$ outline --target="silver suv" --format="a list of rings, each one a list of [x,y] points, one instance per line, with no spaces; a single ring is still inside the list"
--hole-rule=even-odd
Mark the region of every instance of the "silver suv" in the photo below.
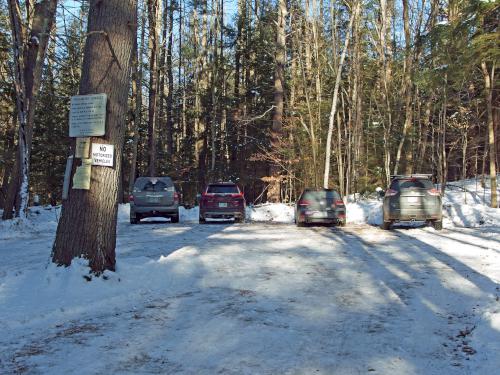
[[[132,194],[129,196],[130,208],[130,224],[137,224],[142,218],[151,217],[161,217],[170,218],[173,223],[179,222],[179,202],[180,196],[176,191],[173,182],[170,177],[138,177],[135,182]]]
[[[392,180],[389,189],[385,190],[383,205],[383,221],[382,228],[388,230],[394,222],[425,221],[433,225],[436,230],[442,230],[442,202],[440,192],[434,186],[431,180],[431,175],[421,174],[413,174],[411,175],[397,175],[391,176]]]

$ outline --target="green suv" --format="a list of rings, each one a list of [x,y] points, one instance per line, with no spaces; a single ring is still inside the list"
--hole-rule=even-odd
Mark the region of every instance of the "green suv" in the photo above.
[[[385,191],[383,203],[383,219],[382,228],[387,230],[391,228],[392,224],[396,222],[401,222],[424,221],[431,224],[437,230],[442,230],[442,205],[441,194],[434,186],[431,180],[431,175],[423,174],[414,174],[410,175],[397,175],[391,176],[391,183],[389,188]]]

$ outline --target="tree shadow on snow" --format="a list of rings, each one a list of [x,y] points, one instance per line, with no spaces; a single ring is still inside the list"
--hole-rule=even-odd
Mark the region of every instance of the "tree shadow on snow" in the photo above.
[[[166,288],[147,295],[147,301],[137,300],[131,308],[111,311],[102,319],[113,322],[99,336],[86,338],[85,344],[60,345],[59,349],[69,356],[78,351],[82,364],[101,359],[100,367],[112,373],[179,373],[270,374],[279,373],[302,374],[395,373],[400,372],[433,374],[470,372],[464,364],[468,354],[464,353],[460,332],[472,328],[477,319],[472,309],[478,304],[470,293],[471,288],[481,295],[493,294],[498,284],[458,260],[402,231],[380,232],[389,237],[385,242],[372,243],[351,229],[318,227],[302,228],[284,224],[221,225],[200,225],[186,222],[171,226],[163,224],[129,227],[118,236],[118,258],[148,257],[154,259],[172,254],[186,246],[188,256],[173,259],[160,282],[165,282]],[[500,339],[500,334],[492,328],[489,337]],[[467,284],[464,288],[457,287],[460,283]],[[447,283],[456,278],[459,283]]]
[[[439,373],[443,370],[454,371],[464,366],[466,359],[476,351],[465,344],[476,325],[481,319],[479,302],[483,304],[491,297],[492,304],[499,285],[486,276],[476,271],[457,259],[426,243],[404,233],[406,231],[382,232],[393,234],[387,241],[375,243],[369,242],[348,229],[345,233],[332,231],[323,235],[343,244],[346,251],[355,263],[368,265],[364,270],[373,280],[374,285],[383,284],[395,297],[395,303],[382,307],[374,317],[379,320],[381,325],[390,327],[392,318],[400,322],[403,315],[407,321],[398,325],[392,354],[396,354],[412,365],[415,373]],[[426,363],[415,358],[413,338],[418,341],[421,335],[428,336],[422,344],[428,346],[428,355],[437,359],[441,358],[442,368],[434,366],[429,368]],[[500,333],[491,326],[486,337],[500,341]],[[377,345],[376,331],[373,335],[367,335],[366,344]],[[359,312],[354,312],[361,321],[367,316]],[[474,299],[477,294],[482,295],[481,300]],[[489,342],[481,342],[486,347]]]

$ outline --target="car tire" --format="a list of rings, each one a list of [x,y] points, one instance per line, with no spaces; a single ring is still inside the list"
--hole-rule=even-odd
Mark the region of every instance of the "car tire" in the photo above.
[[[199,223],[202,224],[206,224],[206,221],[204,217],[200,216],[199,217]]]
[[[385,230],[390,230],[392,225],[392,222],[383,221],[383,222],[381,226],[382,229]]]
[[[130,217],[130,224],[138,224],[139,220],[136,218]]]
[[[178,223],[179,221],[179,215],[176,215],[171,217],[171,222],[174,223]]]
[[[338,224],[338,226],[343,227],[345,227],[346,226],[346,222],[344,221],[339,221]]]
[[[432,224],[435,230],[441,230],[443,229],[443,225],[442,220],[435,220],[437,221],[433,221]]]

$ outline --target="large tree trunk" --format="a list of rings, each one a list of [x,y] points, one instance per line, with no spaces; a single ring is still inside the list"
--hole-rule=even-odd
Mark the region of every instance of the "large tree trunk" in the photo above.
[[[362,110],[362,103],[363,93],[362,86],[363,76],[362,78],[363,71],[361,67],[361,47],[362,40],[360,20],[361,17],[357,17],[353,26],[352,60],[351,69],[352,91],[352,100],[351,105],[353,114],[352,123],[352,146],[349,152],[353,154],[351,168],[350,183],[347,185],[351,187],[347,192],[348,195],[351,192],[358,192],[358,184],[362,166],[361,162],[363,149],[362,141],[363,137]]]
[[[198,124],[196,131],[196,152],[198,172],[198,179],[202,189],[206,183],[207,153],[208,146],[207,141],[207,121],[209,109],[204,106],[204,99],[206,96],[209,84],[208,57],[208,41],[209,35],[208,12],[208,0],[201,0],[201,36],[199,50],[197,58],[199,72],[197,78],[197,83],[195,103],[195,108]]]
[[[158,73],[157,65],[158,55],[158,40],[159,36],[158,30],[159,16],[160,12],[159,0],[148,0],[149,43],[149,48],[150,52],[149,59],[149,96],[148,119],[148,170],[149,176],[156,176],[156,161],[157,155],[156,151],[157,141],[157,111]]]
[[[444,93],[443,98],[442,108],[440,116],[440,133],[441,139],[439,153],[439,164],[441,191],[442,195],[444,195],[446,186],[448,172],[447,153],[446,149],[447,125],[448,90],[447,89],[448,81],[448,77],[445,71],[444,82]]]
[[[413,122],[412,99],[412,52],[409,15],[409,9],[408,0],[402,0],[403,6],[404,36],[405,34],[405,63],[404,68],[403,89],[405,96],[405,121],[403,127],[402,135],[399,143],[395,160],[394,174],[398,174],[399,170],[399,165],[401,160],[403,148],[408,134],[411,130],[412,122]],[[406,167],[406,173],[411,174],[413,170],[412,152],[411,148],[407,148],[406,153],[409,157],[409,163]]]
[[[493,66],[491,76],[488,70],[486,62],[482,61],[481,64],[485,85],[485,96],[487,107],[488,138],[489,144],[489,161],[490,177],[491,199],[491,208],[498,208],[496,168],[496,160],[497,154],[495,138],[495,128],[493,112],[493,85],[492,78],[494,75],[494,68]]]
[[[135,108],[134,109],[134,116],[132,136],[132,150],[130,166],[129,181],[129,194],[132,192],[137,172],[137,161],[138,147],[140,135],[140,128],[142,120],[142,86],[143,70],[141,62],[144,54],[145,44],[145,13],[143,10],[141,18],[141,31],[140,38],[141,40],[140,51],[137,47],[137,38],[134,39],[134,47],[132,61],[132,95],[134,99]]]
[[[48,44],[49,37],[54,21],[57,4],[57,0],[44,0],[35,4],[33,18],[23,21],[18,0],[10,0],[8,2],[13,44],[16,103],[19,123],[18,148],[18,159],[17,168],[11,180],[14,185],[9,189],[17,194],[9,194],[5,203],[4,219],[12,218],[12,208],[16,205],[16,217],[27,212],[29,189],[30,155],[32,143],[34,118],[37,96],[40,86],[44,60]],[[29,40],[25,39],[25,24],[31,25],[28,35]]]
[[[392,54],[393,54],[390,34],[391,20],[391,16],[393,12],[393,2],[389,0],[380,0],[380,19],[379,26],[380,40],[379,55],[381,72],[382,88],[381,92],[384,106],[386,111],[385,116],[387,120],[383,122],[384,171],[386,178],[386,184],[388,185],[390,181],[391,169],[391,138],[393,125],[391,99],[391,92],[390,88],[392,76],[391,65]]]
[[[16,156],[15,152],[16,148],[15,144],[16,126],[16,121],[17,115],[13,114],[12,118],[7,122],[3,142],[3,150],[2,157],[4,161],[2,181],[2,184],[0,188],[0,208],[4,209],[9,187],[12,185],[11,180],[13,176],[14,169]],[[11,211],[12,213],[12,206]]]
[[[286,56],[286,38],[285,25],[287,13],[287,5],[286,0],[279,0],[278,11],[276,42],[275,71],[274,82],[274,109],[272,121],[272,137],[271,142],[273,146],[277,145],[282,134],[284,103],[285,70]],[[269,202],[279,202],[281,197],[280,190],[280,170],[278,166],[274,164],[270,168],[270,184],[267,197]]]
[[[216,1],[213,5],[212,24],[210,27],[212,36],[211,41],[212,41],[211,52],[211,69],[210,102],[210,108],[207,108],[207,114],[210,120],[210,129],[211,153],[210,174],[213,180],[216,176],[215,169],[217,156],[218,152],[217,147],[217,123],[216,125],[218,110],[218,103],[217,96],[221,94],[218,92],[219,80],[219,62],[217,38],[219,34],[219,3]]]
[[[81,95],[100,93],[106,93],[108,98],[105,136],[101,138],[94,138],[93,141],[111,144],[115,147],[115,168],[96,166],[92,167],[90,190],[70,190],[68,199],[64,202],[53,248],[53,262],[62,265],[70,265],[73,258],[82,257],[89,260],[89,265],[94,272],[99,273],[107,269],[115,270],[115,254],[118,193],[123,145],[126,128],[126,120],[131,58],[134,42],[137,18],[136,0],[91,0],[88,19],[88,34],[85,46],[81,82],[79,91]]]
[[[173,162],[174,147],[173,136],[174,130],[173,107],[173,91],[174,91],[172,55],[173,51],[173,33],[174,11],[176,4],[175,0],[171,0],[168,9],[168,33],[167,37],[168,39],[166,61],[166,71],[168,82],[168,90],[166,106],[166,128],[167,148],[166,146],[167,153],[170,158],[170,162]]]

